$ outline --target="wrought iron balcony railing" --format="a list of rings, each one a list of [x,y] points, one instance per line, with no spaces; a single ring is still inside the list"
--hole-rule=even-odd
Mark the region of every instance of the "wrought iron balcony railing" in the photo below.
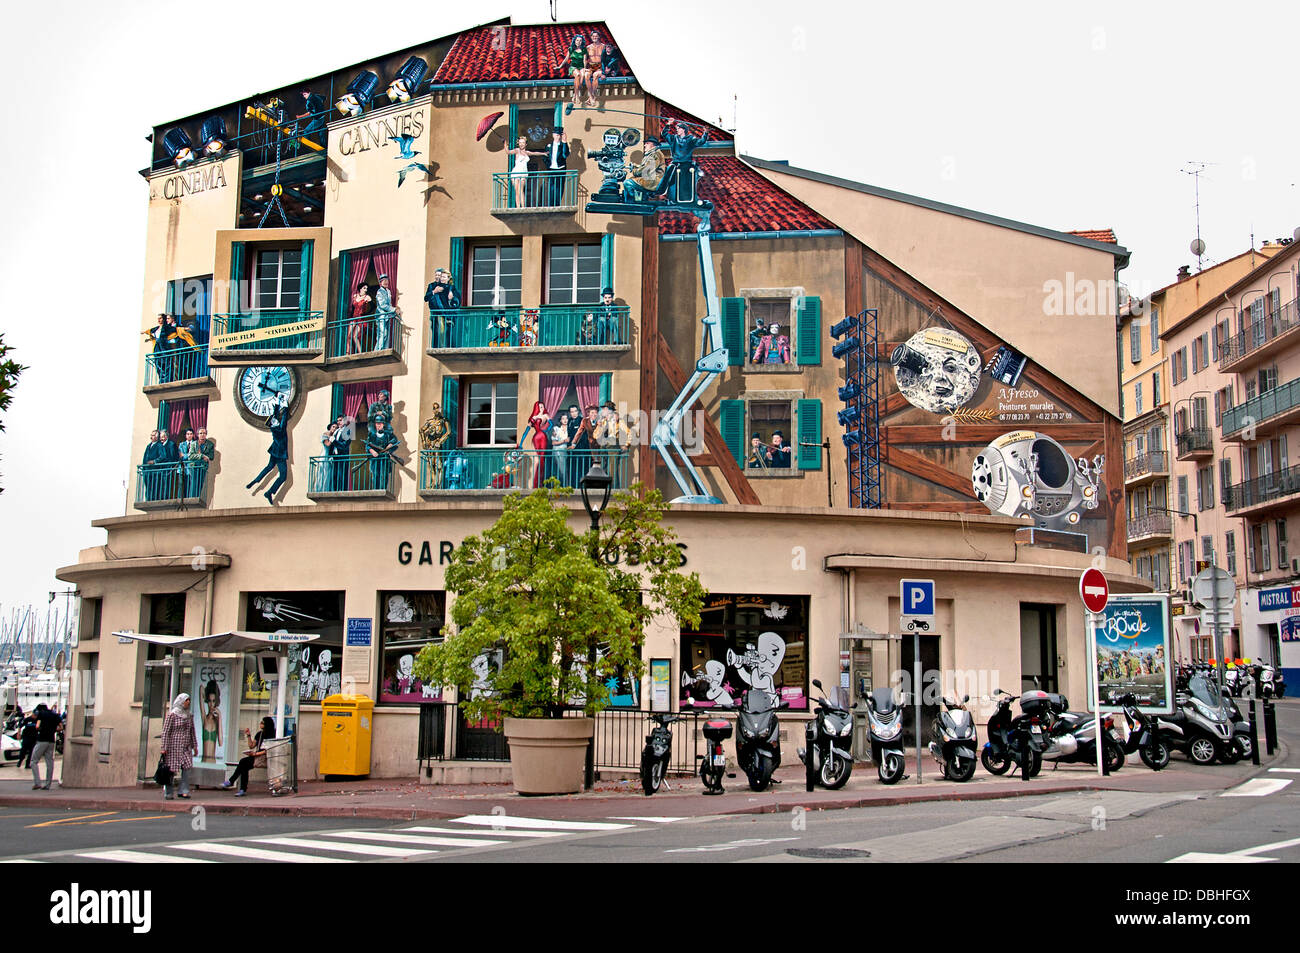
[[[200,346],[172,348],[157,350],[146,356],[146,363],[144,387],[150,387],[188,383],[210,379],[208,360],[208,348],[205,344]]]
[[[537,451],[532,449],[467,447],[451,450],[424,450],[420,452],[419,488],[421,492],[459,492],[493,490],[532,490],[553,477],[564,486],[576,488],[594,463],[600,463],[613,479],[613,488],[627,487],[630,481],[630,452],[625,448],[562,451],[556,450]]]
[[[1222,499],[1226,510],[1230,512],[1251,507],[1300,493],[1300,466],[1292,466],[1255,478],[1223,488]]]
[[[158,509],[187,506],[203,506],[207,484],[207,461],[192,462],[179,461],[166,463],[137,465],[135,505],[139,509]]]
[[[1211,432],[1208,427],[1194,427],[1182,431],[1176,436],[1177,446],[1177,454],[1179,458],[1192,454],[1208,452],[1213,452],[1213,441]]]
[[[1300,327],[1300,299],[1294,299],[1281,307],[1277,312],[1252,322],[1249,326],[1220,343],[1219,370],[1224,371],[1293,329]]]
[[[309,497],[315,499],[358,495],[371,496],[393,496],[395,492],[395,483],[392,472],[394,462],[390,456],[374,457],[367,453],[311,457],[309,461]]]
[[[1147,536],[1171,536],[1171,519],[1169,513],[1147,513],[1129,519],[1127,525],[1127,537],[1129,541]]]
[[[1148,475],[1159,475],[1168,473],[1167,453],[1163,451],[1150,451],[1125,462],[1125,480],[1132,480]]]
[[[1257,426],[1300,406],[1300,377],[1263,393],[1243,403],[1224,411],[1222,417],[1222,432],[1225,437],[1235,434],[1252,422]]]
[[[624,348],[630,345],[630,310],[627,306],[581,305],[550,305],[534,309],[467,308],[430,312],[433,349],[471,349],[544,347],[569,349]]]
[[[402,340],[405,329],[399,318],[395,315],[382,319],[372,314],[360,317],[329,322],[326,327],[326,358],[330,360],[359,359],[391,355],[399,359],[402,355]]]
[[[267,351],[319,354],[323,349],[325,326],[324,313],[320,311],[266,310],[240,314],[213,314],[209,346],[213,356],[223,352],[240,354]]]
[[[493,173],[492,188],[492,214],[571,212],[576,211],[580,204],[578,171],[538,171],[522,173]]]

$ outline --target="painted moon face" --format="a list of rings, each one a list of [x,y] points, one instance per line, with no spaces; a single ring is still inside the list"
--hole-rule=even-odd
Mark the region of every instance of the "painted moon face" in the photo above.
[[[910,403],[920,409],[939,414],[947,413],[962,407],[972,399],[980,383],[981,367],[979,353],[968,339],[954,331],[931,328],[917,332],[906,343],[896,349],[891,359],[898,388]]]

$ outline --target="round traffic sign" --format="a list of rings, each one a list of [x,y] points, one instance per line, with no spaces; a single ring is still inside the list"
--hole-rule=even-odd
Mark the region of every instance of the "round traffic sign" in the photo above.
[[[1107,581],[1104,575],[1099,569],[1089,568],[1080,576],[1079,589],[1081,597],[1086,609],[1090,612],[1097,613],[1104,611],[1109,597],[1109,590]]]

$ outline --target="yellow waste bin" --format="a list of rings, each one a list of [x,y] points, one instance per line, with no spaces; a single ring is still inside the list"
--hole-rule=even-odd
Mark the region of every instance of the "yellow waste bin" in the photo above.
[[[336,694],[326,697],[322,704],[322,721],[319,772],[321,776],[367,776],[370,770],[373,700],[363,695]]]

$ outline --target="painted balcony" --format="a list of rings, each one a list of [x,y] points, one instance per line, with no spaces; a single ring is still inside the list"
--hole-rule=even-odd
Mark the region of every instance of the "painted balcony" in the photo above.
[[[1220,344],[1219,371],[1224,372],[1238,370],[1257,359],[1262,359],[1280,350],[1300,337],[1300,298],[1284,304],[1277,312],[1261,318]]]
[[[1182,431],[1176,435],[1177,459],[1182,460],[1196,459],[1213,456],[1214,451],[1212,434],[1208,427],[1193,427]]]
[[[1125,461],[1125,485],[1135,485],[1168,475],[1167,453],[1163,451],[1151,451]]]
[[[1223,412],[1221,424],[1223,438],[1230,441],[1255,440],[1274,431],[1284,425],[1300,420],[1300,378],[1296,378]]]
[[[577,171],[540,171],[523,174],[493,173],[491,214],[498,215],[569,213],[576,212],[581,204]]]
[[[1172,533],[1171,528],[1172,524],[1170,514],[1166,513],[1148,513],[1129,519],[1127,523],[1127,540],[1131,544],[1141,541],[1152,541],[1171,538]]]
[[[322,311],[277,310],[273,311],[256,311],[244,314],[218,314],[213,316],[209,347],[209,360],[227,365],[271,361],[314,361],[323,357],[326,322]]]
[[[603,305],[548,306],[532,309],[466,308],[432,313],[433,326],[431,354],[461,351],[502,351],[535,353],[622,352],[631,347],[630,309],[626,306],[612,306],[607,312]]]
[[[403,339],[406,329],[397,315],[382,320],[371,314],[356,319],[351,318],[330,322],[326,325],[325,334],[326,347],[325,356],[326,363],[331,365],[352,362],[369,363],[387,360],[400,361],[402,357]]]
[[[1228,513],[1233,516],[1249,516],[1260,515],[1276,509],[1291,508],[1300,503],[1300,466],[1292,466],[1224,488],[1222,492],[1222,500]]]
[[[309,461],[309,483],[308,498],[320,502],[338,500],[395,499],[396,481],[393,473],[394,461],[390,458],[376,458],[366,454],[312,457]]]
[[[144,391],[148,393],[177,390],[194,387],[214,386],[215,382],[210,372],[207,344],[195,347],[182,347],[156,351],[146,356]]]
[[[206,461],[195,463],[142,464],[137,466],[136,477],[135,508],[142,510],[180,509],[205,506],[208,477]]]
[[[630,450],[616,448],[581,451],[540,451],[510,447],[488,448],[467,447],[451,450],[424,450],[420,452],[419,493],[425,496],[434,496],[529,491],[553,477],[565,486],[576,488],[593,463],[599,462],[613,478],[615,490],[630,484]]]

